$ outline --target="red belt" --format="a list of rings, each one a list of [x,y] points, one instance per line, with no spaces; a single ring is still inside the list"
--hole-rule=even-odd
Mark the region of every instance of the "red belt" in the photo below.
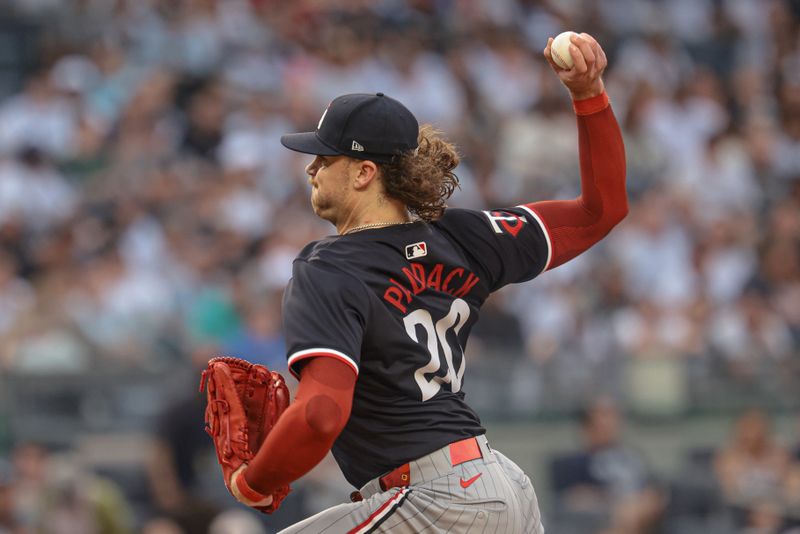
[[[449,447],[452,467],[465,462],[477,459],[482,457],[481,450],[476,438],[471,437],[450,444]],[[383,476],[379,479],[380,486],[383,491],[396,487],[407,487],[410,483],[410,464],[406,463]]]

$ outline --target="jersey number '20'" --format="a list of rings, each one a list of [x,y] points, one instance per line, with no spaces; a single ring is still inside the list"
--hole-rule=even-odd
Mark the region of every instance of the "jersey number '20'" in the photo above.
[[[470,314],[470,309],[467,303],[460,298],[453,301],[449,313],[434,324],[433,318],[427,310],[418,309],[408,314],[404,319],[404,323],[407,333],[414,342],[421,343],[418,336],[417,326],[421,326],[425,332],[427,349],[430,355],[430,361],[424,366],[415,371],[414,377],[421,391],[423,401],[427,401],[438,393],[444,384],[449,384],[452,392],[458,392],[461,388],[462,379],[465,369],[465,359],[458,340],[458,333],[467,321]],[[452,328],[456,351],[460,357],[460,365],[456,371],[453,358],[453,349],[448,342],[447,333]],[[437,373],[441,366],[441,359],[440,346],[444,356],[446,367],[446,374],[442,376],[433,376],[429,381],[425,375]]]

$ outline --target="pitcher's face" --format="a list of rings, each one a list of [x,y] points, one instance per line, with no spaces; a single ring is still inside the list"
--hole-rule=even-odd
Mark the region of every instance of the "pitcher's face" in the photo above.
[[[315,214],[335,225],[338,219],[350,193],[350,181],[351,159],[345,156],[317,156],[306,168],[306,172],[309,176],[309,182],[312,186],[311,197],[311,203]]]

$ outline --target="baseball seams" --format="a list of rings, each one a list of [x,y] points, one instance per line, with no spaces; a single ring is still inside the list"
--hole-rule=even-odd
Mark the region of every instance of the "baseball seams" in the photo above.
[[[570,68],[565,60],[555,49],[551,47],[551,55],[558,66],[565,69],[569,69]]]

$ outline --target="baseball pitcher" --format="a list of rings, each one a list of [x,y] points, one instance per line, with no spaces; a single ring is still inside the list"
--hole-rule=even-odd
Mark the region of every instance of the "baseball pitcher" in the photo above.
[[[322,115],[316,131],[284,135],[281,140],[287,148],[314,156],[306,169],[311,187],[311,204],[315,214],[335,225],[338,234],[309,244],[294,261],[292,278],[284,295],[284,325],[290,371],[300,380],[296,397],[282,414],[270,411],[274,425],[266,437],[253,440],[259,429],[246,431],[246,423],[226,421],[223,433],[234,424],[245,434],[237,441],[227,437],[217,444],[227,486],[242,503],[271,513],[292,482],[307,473],[331,450],[346,479],[356,488],[350,502],[328,509],[283,531],[289,533],[454,532],[544,533],[535,491],[529,478],[510,460],[492,447],[478,416],[465,401],[467,366],[464,349],[485,298],[506,284],[524,282],[577,256],[604,237],[627,214],[624,144],[601,79],[607,61],[603,50],[589,34],[572,36],[572,69],[561,69],[551,60],[551,38],[543,54],[572,96],[577,121],[582,192],[575,200],[534,202],[482,211],[446,209],[445,202],[458,184],[453,171],[460,159],[453,147],[429,127],[420,128],[413,114],[401,103],[383,94],[352,94],[336,97]],[[265,399],[284,395],[279,379],[242,368],[251,381],[275,384]],[[243,459],[229,463],[237,444],[244,446],[249,438],[252,451]],[[235,403],[215,399],[214,412],[222,418]],[[223,376],[211,388],[217,392],[233,382]]]

